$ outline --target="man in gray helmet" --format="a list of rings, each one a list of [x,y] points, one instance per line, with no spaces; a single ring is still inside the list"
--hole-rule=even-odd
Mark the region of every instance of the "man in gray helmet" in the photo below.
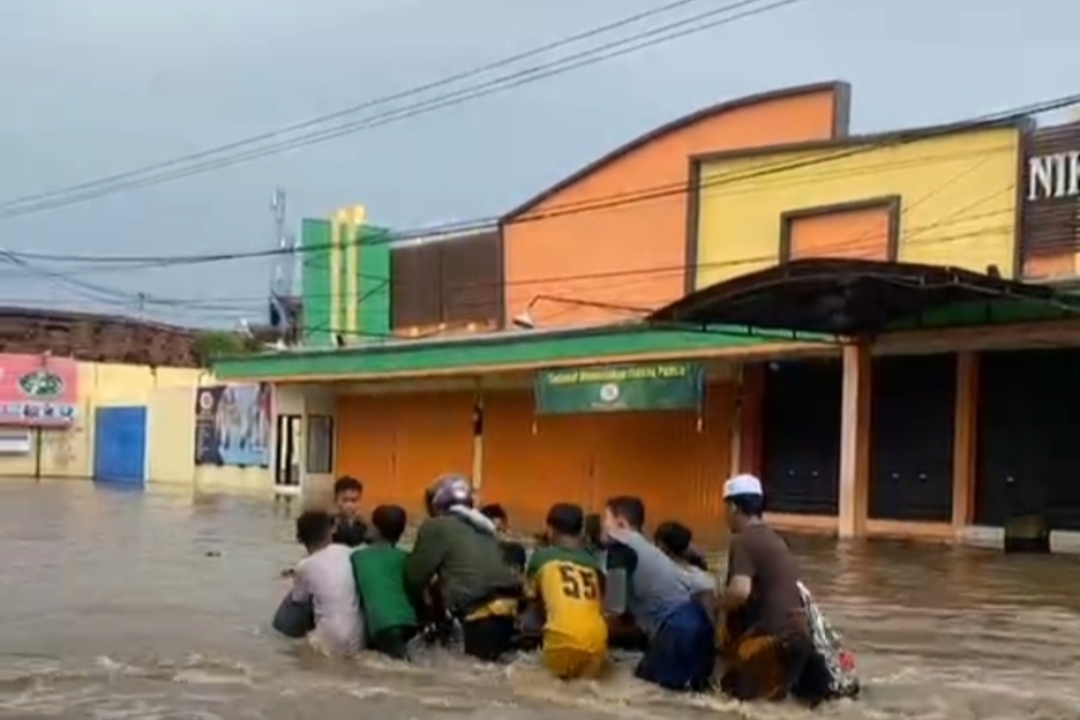
[[[406,566],[406,582],[414,597],[421,597],[434,581],[443,606],[461,623],[465,653],[482,660],[494,661],[511,649],[517,613],[522,591],[519,579],[505,563],[494,523],[474,508],[471,483],[462,475],[452,474],[439,477],[424,495],[430,517],[420,526],[412,552]]]

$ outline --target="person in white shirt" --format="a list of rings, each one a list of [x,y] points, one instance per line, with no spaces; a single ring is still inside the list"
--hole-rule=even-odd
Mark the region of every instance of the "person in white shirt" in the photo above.
[[[362,619],[350,561],[352,548],[331,542],[334,529],[334,520],[329,514],[321,511],[306,511],[296,519],[296,540],[304,545],[309,554],[297,565],[290,597],[296,603],[311,603],[316,627],[307,637],[316,649],[329,655],[351,655],[362,649],[364,643]]]

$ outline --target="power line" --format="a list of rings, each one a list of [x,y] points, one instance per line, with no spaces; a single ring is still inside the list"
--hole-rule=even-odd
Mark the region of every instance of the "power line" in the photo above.
[[[832,153],[794,161],[769,164],[744,172],[734,172],[692,185],[685,182],[670,183],[555,205],[543,211],[515,219],[514,223],[535,222],[555,217],[605,210],[770,176],[791,170],[825,164],[893,145],[899,145],[935,137],[927,133],[913,134],[909,137],[901,137],[842,148]],[[281,248],[259,250],[167,256],[161,255],[121,256],[85,256],[22,252],[18,253],[24,258],[48,261],[142,265],[139,269],[268,257],[281,254]],[[369,245],[391,243],[445,233],[485,229],[498,221],[499,217],[488,217],[417,229],[392,232],[386,239],[365,242],[358,238],[349,240],[340,245],[326,244],[301,245],[288,252],[307,253],[363,243]],[[838,173],[834,177],[843,177],[871,173],[875,167],[915,166],[984,153],[986,149],[932,157],[904,164],[890,163]],[[960,128],[972,130],[1005,122],[1014,116],[995,114],[938,128],[936,134],[940,136],[954,133]],[[1080,103],[1079,95],[1021,108],[1015,117],[1041,112],[1062,106]],[[1013,147],[1009,145],[999,148],[1004,150]]]
[[[605,291],[619,290],[657,280],[659,275],[676,275],[681,279],[687,270],[684,265],[542,277],[507,283],[489,282],[464,284],[450,289],[465,292],[487,287],[506,287],[606,280],[616,281],[603,286]],[[154,308],[213,313],[221,315],[238,313],[250,306],[265,307],[268,297],[224,297],[203,299],[197,298],[167,298],[133,293],[126,298],[103,301],[127,308],[140,301]],[[1012,215],[1012,210],[997,210],[975,214],[952,214],[938,222],[907,228],[905,240],[951,225],[959,225],[1003,215]],[[944,244],[976,237],[1010,232],[1015,228],[1011,223],[940,236],[914,243],[923,247],[933,244]],[[700,263],[691,268],[696,271],[734,268],[776,262],[778,256],[771,254],[721,261]],[[859,248],[866,241],[865,232],[857,236],[831,247],[829,251],[838,253]],[[334,298],[345,299],[348,294],[339,292],[305,296],[320,299]],[[454,304],[460,307],[485,306],[489,301],[463,302],[459,300]],[[985,202],[988,196],[971,204],[969,208]],[[993,194],[1011,192],[1013,188],[1004,188]]]
[[[666,194],[700,191],[703,187],[726,184],[769,175],[800,167],[823,164],[854,154],[928,138],[938,135],[989,126],[1009,120],[1080,103],[1080,96],[1067,96],[1019,108],[1003,113],[996,113],[934,129],[933,132],[919,131],[887,137],[883,140],[840,150],[839,152],[814,157],[795,163],[780,163],[755,169],[750,173],[726,175],[691,187],[684,183],[674,186],[661,186],[660,191]],[[281,253],[279,249],[249,252],[188,256],[144,256],[137,258],[90,258],[71,256],[71,260],[82,262],[93,260],[117,263],[126,260],[149,261],[159,267],[202,262],[215,262],[246,257],[262,257]],[[70,279],[61,274],[28,267],[28,258],[59,260],[63,256],[47,256],[40,254],[19,254],[8,252],[1,256],[33,273],[70,281],[81,289],[114,297],[128,298],[132,296],[117,290]],[[553,207],[536,218],[530,217],[525,220],[542,219],[563,212],[580,212],[604,209],[603,198],[587,200],[592,204],[583,208],[580,203],[569,203],[567,208]],[[643,201],[642,192],[632,197],[615,197],[606,207],[613,207]],[[425,228],[416,235],[431,234],[438,229]],[[320,248],[309,246],[300,248],[298,252],[309,252]],[[391,236],[387,242],[400,239],[404,235],[400,233]],[[656,192],[645,199],[657,197]],[[865,168],[857,172],[868,172]],[[350,244],[359,240],[349,240]]]
[[[473,88],[466,88],[415,104],[259,148],[163,173],[128,180],[82,191],[52,192],[52,199],[20,204],[0,205],[0,219],[24,216],[98,198],[122,190],[137,189],[211,171],[320,142],[424,114],[617,57],[799,2],[805,0],[780,0],[732,15],[673,32],[663,33],[733,9],[751,5],[762,0],[741,0],[729,5],[660,27],[486,82]],[[619,48],[641,38],[651,38],[643,42]],[[607,54],[602,51],[620,48]]]
[[[115,182],[234,150],[320,125],[376,107],[452,84],[600,35],[701,1],[697,0],[677,0],[655,8],[634,14],[546,44],[485,64],[407,89],[364,101],[342,109],[255,135],[239,139],[167,160],[160,161],[93,180],[22,196],[0,203],[0,207],[9,207]]]

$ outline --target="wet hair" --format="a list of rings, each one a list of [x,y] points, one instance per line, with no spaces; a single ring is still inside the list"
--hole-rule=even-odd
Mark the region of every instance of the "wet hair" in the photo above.
[[[611,514],[625,521],[634,529],[639,531],[644,527],[645,519],[645,509],[643,501],[639,497],[629,496],[617,496],[607,500],[606,507]]]
[[[334,543],[341,544],[351,548],[355,548],[364,544],[367,540],[367,527],[363,521],[355,520],[351,521],[343,517],[338,517],[336,521],[335,528],[332,537]]]
[[[363,493],[363,485],[357,478],[350,476],[342,476],[335,481],[334,486],[334,496],[336,498],[345,493],[352,492]]]
[[[665,521],[658,526],[654,534],[654,539],[657,545],[670,554],[679,557],[684,556],[689,549],[692,538],[692,531],[684,525],[676,521]]]
[[[505,523],[509,521],[508,515],[505,509],[499,504],[486,504],[479,509],[480,513],[493,521],[501,521]]]
[[[311,548],[327,542],[332,536],[334,529],[334,520],[330,514],[319,510],[308,510],[300,514],[296,520],[296,541],[308,548]]]
[[[753,494],[739,494],[726,498],[726,502],[734,506],[740,513],[749,517],[757,518],[762,516],[765,508],[765,501],[763,495]]]
[[[407,523],[407,512],[398,505],[378,505],[372,513],[371,520],[373,526],[378,532],[380,537],[392,545],[396,544],[404,533]]]
[[[584,526],[584,514],[581,506],[565,503],[557,503],[550,508],[546,518],[546,525],[557,534],[570,537],[579,537],[582,533]]]
[[[704,558],[690,546],[693,536],[691,529],[676,521],[664,521],[656,530],[654,536],[655,543],[668,554],[692,566],[708,572],[708,565]]]
[[[688,548],[681,557],[681,559],[691,566],[706,572],[709,572],[709,567],[707,562],[704,557],[692,548]]]
[[[602,545],[602,519],[600,513],[590,513],[584,517],[583,526],[584,535],[587,542],[593,546],[598,547]]]

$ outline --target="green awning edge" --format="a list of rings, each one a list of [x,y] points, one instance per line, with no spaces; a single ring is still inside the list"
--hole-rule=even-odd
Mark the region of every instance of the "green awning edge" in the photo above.
[[[750,328],[725,326],[693,330],[633,324],[550,331],[509,331],[442,339],[396,340],[338,349],[311,348],[222,358],[213,363],[212,369],[216,377],[224,380],[319,377],[377,376],[381,374],[463,371],[469,372],[514,365],[533,366],[579,360],[585,363],[603,363],[606,357],[651,356],[715,350],[759,349],[765,346],[796,343],[818,344],[832,340],[820,335],[755,330]]]

